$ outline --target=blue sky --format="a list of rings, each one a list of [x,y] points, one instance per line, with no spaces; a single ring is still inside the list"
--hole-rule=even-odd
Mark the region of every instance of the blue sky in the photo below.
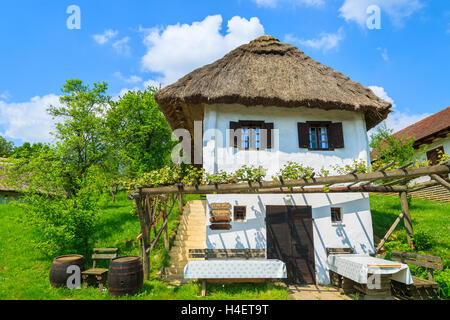
[[[0,16],[0,134],[19,145],[25,141],[38,141],[51,142],[52,121],[45,111],[48,104],[57,104],[61,87],[66,79],[78,78],[88,83],[105,80],[110,86],[109,94],[115,96],[134,88],[143,88],[148,84],[169,84],[196,68],[215,61],[235,47],[265,33],[295,45],[313,58],[344,73],[354,80],[372,88],[377,95],[394,102],[394,111],[387,124],[395,129],[400,129],[450,105],[450,1],[434,0],[233,0],[223,1],[193,0],[189,1],[113,0],[70,0],[16,0],[2,3]],[[381,14],[381,29],[368,29],[366,21],[372,16],[365,11],[371,5],[377,5]],[[69,29],[66,22],[71,15],[66,12],[71,4],[80,8],[81,29]]]

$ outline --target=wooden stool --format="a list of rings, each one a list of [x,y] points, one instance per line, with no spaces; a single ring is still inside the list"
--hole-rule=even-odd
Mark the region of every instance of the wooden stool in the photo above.
[[[107,282],[108,269],[102,268],[97,268],[97,260],[110,260],[118,257],[118,248],[103,248],[101,249],[95,248],[92,256],[93,262],[93,268],[82,272],[83,288],[86,289],[88,285],[97,286],[100,291],[106,286]]]

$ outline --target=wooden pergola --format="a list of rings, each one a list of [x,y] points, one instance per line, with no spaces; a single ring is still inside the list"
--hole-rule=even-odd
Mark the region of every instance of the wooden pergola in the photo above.
[[[418,168],[409,168],[413,162],[393,170],[388,170],[395,165],[392,163],[371,173],[360,173],[356,170],[346,175],[325,177],[305,176],[297,180],[283,180],[280,176],[279,181],[265,181],[240,183],[185,186],[181,184],[159,187],[137,187],[135,192],[128,194],[128,200],[135,200],[141,227],[141,233],[138,238],[140,242],[141,254],[143,261],[145,279],[148,279],[150,270],[150,254],[160,237],[164,234],[165,248],[170,249],[168,229],[168,219],[178,199],[178,205],[181,213],[183,209],[183,194],[230,194],[235,193],[258,194],[333,193],[356,192],[383,193],[398,193],[401,203],[402,211],[392,226],[381,240],[375,251],[379,253],[400,222],[404,221],[409,246],[414,250],[413,229],[408,202],[408,193],[425,189],[439,184],[450,190],[449,180],[441,177],[450,173],[450,162],[430,167]],[[428,175],[432,180],[409,187],[408,183],[412,180]],[[162,221],[164,222],[157,232],[157,226]]]

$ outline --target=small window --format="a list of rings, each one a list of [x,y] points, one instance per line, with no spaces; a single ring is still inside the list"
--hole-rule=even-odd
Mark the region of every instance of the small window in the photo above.
[[[329,149],[329,146],[328,131],[327,127],[315,126],[311,126],[310,129],[310,148],[313,149],[318,149],[322,150],[325,149]]]
[[[234,221],[245,221],[246,219],[246,207],[244,206],[235,206],[234,209]]]
[[[439,147],[427,152],[427,160],[430,161],[431,166],[438,165],[444,153],[444,149],[441,145],[441,147]]]
[[[341,223],[342,221],[342,209],[340,208],[331,208],[331,219],[332,223]]]

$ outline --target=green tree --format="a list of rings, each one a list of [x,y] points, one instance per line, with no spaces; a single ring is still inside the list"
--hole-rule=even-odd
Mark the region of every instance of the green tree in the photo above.
[[[57,151],[65,168],[65,178],[63,182],[64,187],[67,193],[71,196],[75,195],[80,188],[77,184],[90,168],[94,166],[105,166],[105,161],[108,157],[108,150],[105,138],[105,119],[106,111],[112,99],[106,93],[108,87],[105,82],[94,83],[92,90],[89,86],[83,84],[81,80],[73,79],[67,81],[62,90],[65,95],[60,98],[61,106],[50,106],[48,109],[49,114],[56,120],[61,120],[56,125]]]
[[[14,147],[13,143],[8,141],[4,138],[1,135],[0,137],[0,157],[6,158],[10,157],[13,152]]]
[[[48,111],[57,122],[55,136],[57,140],[56,145],[44,148],[39,152],[31,153],[29,157],[19,159],[9,175],[11,180],[26,186],[25,200],[20,205],[26,208],[30,222],[37,227],[38,233],[37,245],[47,253],[52,254],[68,252],[83,248],[87,256],[91,238],[94,234],[97,222],[98,204],[101,196],[103,179],[98,179],[107,171],[111,169],[108,165],[109,150],[105,136],[105,115],[111,98],[106,95],[107,83],[94,83],[92,88],[83,84],[81,80],[74,79],[66,82],[62,89],[64,95],[60,98],[61,106],[49,106]]]
[[[387,127],[386,123],[384,123],[378,127],[376,133],[371,135],[371,141],[369,145],[372,149],[376,157],[373,165],[375,169],[389,163],[395,161],[396,166],[402,166],[412,161],[415,153],[414,144],[414,137],[399,137],[392,134],[393,130]]]
[[[154,98],[157,89],[150,87],[144,91],[130,91],[121,97],[117,102],[113,104],[107,115],[107,123],[109,142],[118,154],[120,159],[120,170],[126,174],[135,177],[152,170],[161,168],[170,162],[170,157],[171,151],[175,144],[171,140],[171,129]]]

